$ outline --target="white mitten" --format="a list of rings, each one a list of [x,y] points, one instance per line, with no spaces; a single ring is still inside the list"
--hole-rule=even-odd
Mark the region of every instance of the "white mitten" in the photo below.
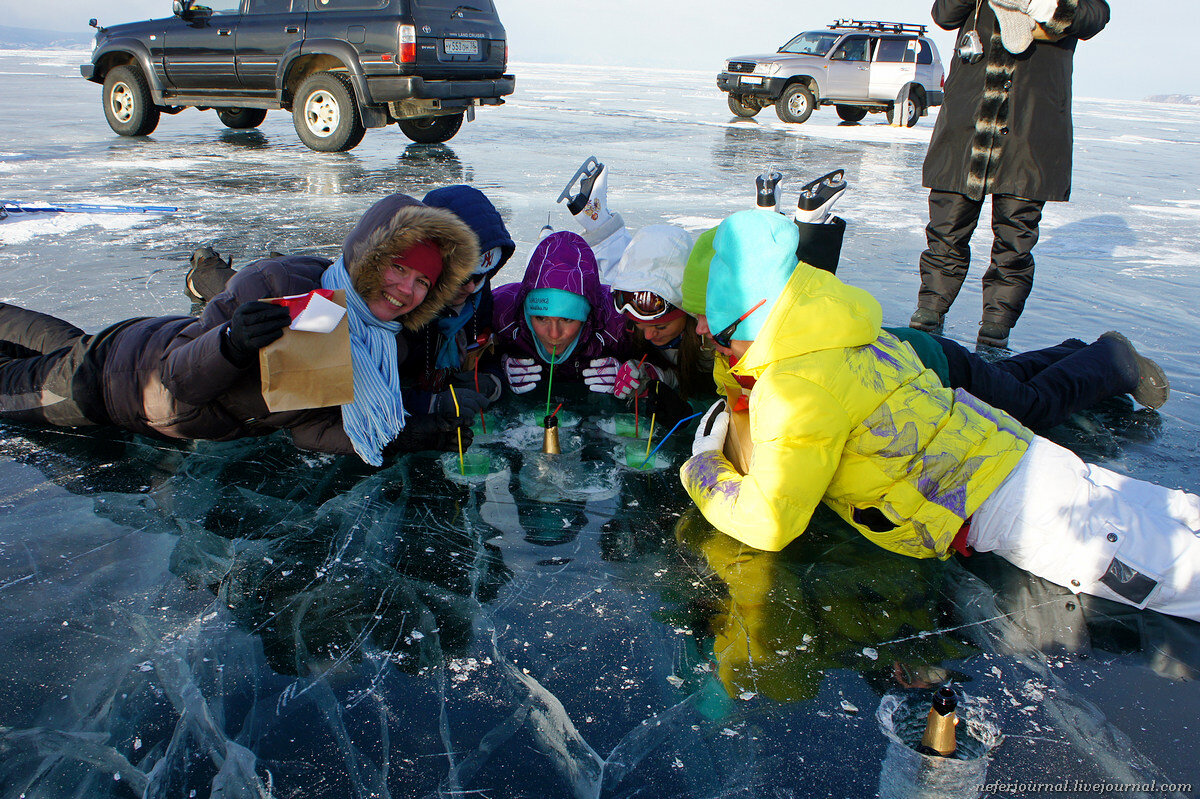
[[[1039,23],[1046,23],[1051,19],[1057,10],[1058,6],[1058,0],[1029,0],[1027,14],[1035,21]]]
[[[503,369],[510,389],[516,394],[521,394],[533,390],[540,380],[542,368],[533,358],[517,358],[506,355],[502,358]]]
[[[607,357],[590,360],[588,367],[584,369],[582,373],[585,383],[591,391],[610,394],[614,393],[617,377],[621,367],[621,362],[614,357]]]
[[[729,416],[726,401],[722,399],[714,403],[701,419],[700,423],[694,438],[692,450],[693,455],[714,451],[719,452],[723,451],[729,424]]]

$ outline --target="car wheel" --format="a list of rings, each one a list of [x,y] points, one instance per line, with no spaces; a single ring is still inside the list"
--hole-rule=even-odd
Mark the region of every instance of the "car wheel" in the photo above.
[[[321,72],[311,75],[302,82],[293,102],[293,120],[298,136],[305,145],[314,150],[324,152],[339,152],[351,149],[359,143],[365,134],[365,129],[360,120],[354,95],[348,77],[330,72]]]
[[[266,116],[266,110],[253,108],[217,108],[217,114],[221,122],[227,127],[233,129],[249,129],[258,127],[264,120]]]
[[[853,123],[861,121],[866,116],[867,111],[861,107],[837,104],[835,109],[839,117],[844,121]]]
[[[462,125],[464,118],[463,114],[428,117],[421,117],[402,119],[397,122],[399,129],[412,141],[418,143],[441,143],[449,140],[458,132]]]
[[[815,99],[809,89],[804,84],[796,83],[787,86],[775,104],[777,115],[783,122],[798,123],[803,123],[810,117],[815,107]]]
[[[104,80],[103,105],[106,118],[113,131],[124,136],[140,136],[149,134],[156,128],[160,118],[160,111],[153,103],[148,85],[141,71],[136,66],[124,65],[111,69]]]
[[[728,106],[731,112],[737,116],[745,118],[750,118],[755,116],[762,108],[754,101],[744,102],[740,95],[729,93],[727,97]]]
[[[916,125],[924,109],[924,105],[918,97],[910,96],[905,105],[905,110],[904,127],[912,127]],[[894,103],[886,109],[886,117],[889,124],[893,124],[895,115],[895,105]]]

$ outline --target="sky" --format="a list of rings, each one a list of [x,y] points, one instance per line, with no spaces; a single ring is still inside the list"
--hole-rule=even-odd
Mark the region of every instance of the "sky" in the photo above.
[[[852,0],[842,3],[765,0],[583,0],[494,0],[508,32],[511,61],[637,66],[718,72],[725,57],[772,51],[798,31],[823,27],[838,16],[929,24],[930,0]],[[1075,61],[1075,95],[1134,100],[1157,94],[1200,94],[1200,73],[1191,57],[1200,36],[1200,4],[1192,0],[1110,0],[1114,18],[1094,40],[1080,44]],[[86,33],[87,20],[96,15],[104,25],[170,15],[170,0],[122,0],[112,6],[79,0],[40,0],[36,3],[0,0],[0,25]],[[935,29],[934,40],[947,67],[952,56],[953,34]]]

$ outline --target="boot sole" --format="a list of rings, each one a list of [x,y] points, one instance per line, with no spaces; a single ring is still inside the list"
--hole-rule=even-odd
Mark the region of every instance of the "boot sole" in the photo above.
[[[1122,342],[1133,352],[1139,371],[1138,383],[1131,395],[1140,405],[1152,409],[1159,409],[1169,398],[1169,381],[1163,369],[1154,361],[1141,355],[1127,337],[1117,331],[1108,331],[1103,336]]]

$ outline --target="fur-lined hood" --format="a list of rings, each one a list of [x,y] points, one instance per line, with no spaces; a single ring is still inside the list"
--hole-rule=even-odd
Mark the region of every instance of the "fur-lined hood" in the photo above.
[[[419,306],[399,319],[405,328],[415,331],[432,321],[456,294],[479,260],[479,250],[474,232],[454,214],[444,209],[427,206],[406,194],[392,194],[375,203],[363,216],[345,239],[342,250],[343,263],[360,296],[369,302],[381,289],[383,272],[397,255],[419,240],[430,240],[440,251],[443,258],[443,271]]]

